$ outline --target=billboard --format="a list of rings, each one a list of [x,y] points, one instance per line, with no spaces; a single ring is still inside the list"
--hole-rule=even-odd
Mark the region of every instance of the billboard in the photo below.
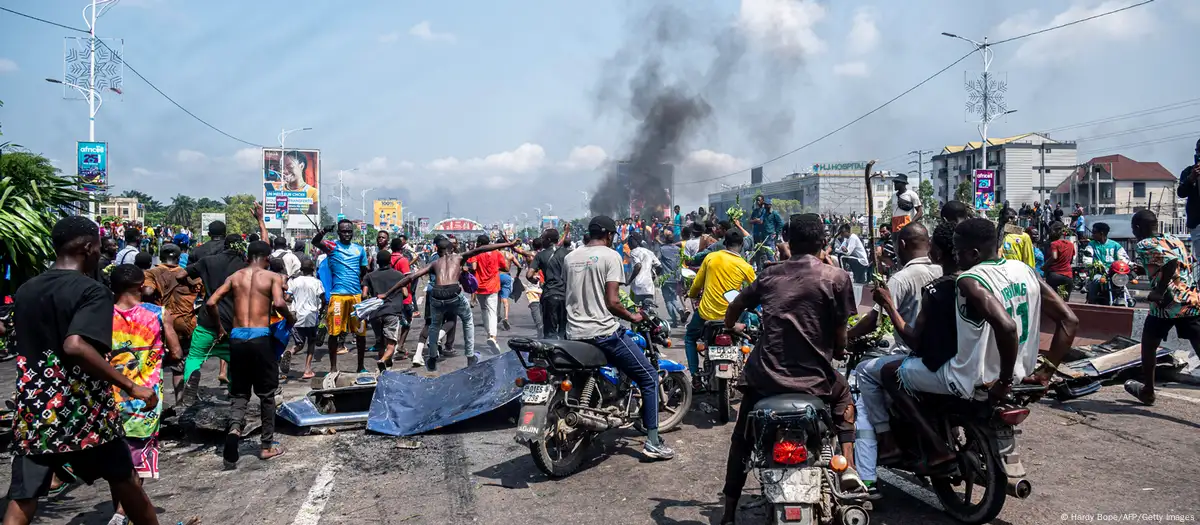
[[[108,185],[107,175],[108,163],[107,142],[77,142],[77,173],[81,180],[81,188],[86,191],[98,191],[106,189]]]
[[[814,174],[825,175],[863,175],[867,164],[867,161],[852,161],[850,162],[818,163],[814,163],[811,168]]]
[[[430,230],[429,217],[419,217],[417,223],[417,229],[418,235],[422,235]]]
[[[268,228],[317,229],[320,208],[319,195],[320,167],[318,150],[287,150],[285,154],[278,148],[263,148],[264,219]]]
[[[974,174],[975,179],[974,192],[975,206],[976,210],[991,210],[995,205],[995,170],[989,170],[975,169]]]
[[[393,231],[393,226],[398,227],[402,226],[403,215],[402,212],[402,203],[396,199],[379,199],[374,201],[373,208],[373,224],[377,230],[382,230]]]
[[[481,223],[468,219],[458,218],[442,220],[433,226],[432,231],[439,232],[483,232],[485,229]]]
[[[551,228],[558,228],[559,220],[558,216],[543,216],[541,219],[541,230],[544,231]]]
[[[196,236],[198,237],[202,234],[207,234],[210,224],[215,221],[219,221],[226,222],[226,217],[225,213],[217,213],[203,212],[201,215],[201,231]]]

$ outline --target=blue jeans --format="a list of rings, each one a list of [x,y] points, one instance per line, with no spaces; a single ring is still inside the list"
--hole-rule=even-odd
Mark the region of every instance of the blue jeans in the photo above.
[[[426,299],[429,303],[432,316],[430,322],[429,339],[427,343],[426,358],[437,358],[438,336],[445,315],[458,316],[459,324],[463,327],[464,337],[465,355],[469,357],[476,356],[474,349],[474,334],[473,313],[465,294],[459,294],[450,299],[437,299],[428,295]]]
[[[586,341],[596,346],[606,355],[609,364],[636,382],[642,397],[642,407],[641,416],[643,425],[646,430],[658,430],[659,385],[657,372],[646,356],[644,351],[627,335],[624,328],[620,328],[612,335],[594,338]]]
[[[678,283],[668,281],[661,286],[661,290],[666,308],[672,325],[677,324],[677,320],[682,317],[683,306],[678,295]]]
[[[698,362],[697,343],[703,332],[703,328],[706,321],[699,314],[699,312],[695,312],[690,318],[685,330],[684,338],[685,352],[687,362],[690,373],[693,378],[697,377],[699,372],[698,367]]]

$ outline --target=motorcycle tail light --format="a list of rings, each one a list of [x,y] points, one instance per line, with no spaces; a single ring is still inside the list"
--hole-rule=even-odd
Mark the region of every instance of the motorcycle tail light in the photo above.
[[[1000,411],[999,416],[1002,421],[1011,426],[1016,426],[1023,422],[1030,414],[1030,410],[1027,408],[1014,408]]]
[[[534,367],[527,369],[527,374],[526,374],[529,381],[535,383],[542,383],[546,382],[548,378],[548,374],[546,368]]]
[[[799,442],[788,439],[781,439],[774,444],[773,451],[773,459],[776,464],[785,465],[792,465],[801,464],[808,460],[808,452],[804,444]]]
[[[732,346],[732,340],[729,334],[720,334],[715,336],[714,341],[714,345],[719,346]]]

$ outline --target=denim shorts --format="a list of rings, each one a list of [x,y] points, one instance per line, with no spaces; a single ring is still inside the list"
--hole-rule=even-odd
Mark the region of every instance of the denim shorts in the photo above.
[[[956,395],[950,388],[944,373],[947,365],[944,365],[934,372],[930,370],[919,357],[909,357],[904,359],[898,372],[901,384],[905,390],[911,393],[916,392],[923,392],[944,395]]]

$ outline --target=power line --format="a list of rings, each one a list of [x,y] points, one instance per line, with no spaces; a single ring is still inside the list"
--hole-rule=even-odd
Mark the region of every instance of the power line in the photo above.
[[[825,139],[870,116],[904,96],[922,86],[975,53],[973,50],[925,79],[879,106],[839,127],[797,148],[755,165],[762,166],[776,161],[800,151]],[[1099,18],[1151,3],[1156,0],[1146,0],[1142,2],[1059,25],[1020,35],[988,44],[988,46],[994,46],[1022,39]],[[698,184],[720,180],[749,171],[750,167],[717,177],[687,182],[677,182],[678,185]]]
[[[1176,141],[1186,139],[1190,139],[1200,134],[1200,130],[1190,132],[1166,137],[1164,137],[1137,142],[1082,151],[1078,154],[1087,154],[1105,151],[1109,151],[1119,149],[1129,149]]]
[[[267,147],[262,145],[239,138],[224,131],[193,113],[164,92],[127,62],[120,53],[108,46],[102,39],[97,38],[96,42],[105,47],[127,68],[159,94],[179,109],[197,121],[220,134],[235,141],[255,147]],[[0,6],[0,11],[5,12],[61,28],[90,35],[89,31],[54,22],[6,8]]]
[[[1175,126],[1182,124],[1200,121],[1200,115],[1197,115],[1154,124],[1117,131],[1094,136],[1076,139],[1077,142],[1099,140],[1146,131],[1150,131]]]
[[[1146,0],[1142,2],[1084,18],[1036,31],[987,44],[992,46],[1002,44],[1059,29],[1121,12],[1148,4],[1156,0]]]
[[[1043,130],[1042,133],[1050,133],[1089,126],[1108,123],[1121,120],[1171,111],[1197,105],[1200,105],[1200,98],[1196,98],[1132,112],[1069,125]]]

